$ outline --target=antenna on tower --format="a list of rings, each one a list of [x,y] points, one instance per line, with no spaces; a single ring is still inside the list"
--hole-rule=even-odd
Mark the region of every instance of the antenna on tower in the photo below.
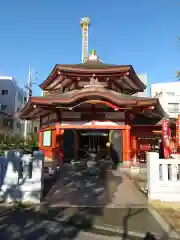
[[[82,30],[82,63],[86,62],[88,59],[88,31],[90,23],[90,18],[86,17],[82,18],[81,17],[80,23]]]
[[[30,63],[29,61],[29,65],[28,78],[28,82],[27,89],[28,87],[27,96],[27,100],[29,100],[29,99],[32,95],[32,73]]]
[[[29,64],[28,77],[28,83],[26,87],[27,89],[27,102],[32,96],[32,71],[30,63],[30,62],[29,60]],[[28,129],[29,124],[27,120],[25,120],[24,125],[24,135],[25,143],[27,143]]]

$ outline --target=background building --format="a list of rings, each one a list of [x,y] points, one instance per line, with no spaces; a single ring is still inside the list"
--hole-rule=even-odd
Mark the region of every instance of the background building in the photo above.
[[[148,78],[147,73],[143,73],[145,74],[138,74],[138,76],[143,83],[147,86],[148,86]],[[148,88],[146,88],[143,92],[139,92],[135,94],[136,96],[141,97],[148,97]]]
[[[23,136],[24,126],[24,121],[22,121],[18,119],[14,120],[12,116],[16,112],[21,111],[19,110],[23,107],[27,100],[26,95],[27,95],[26,91],[19,86],[14,78],[10,76],[0,76],[0,109],[2,113],[0,117],[1,117],[1,122],[3,125],[4,129],[8,130],[9,133],[14,135],[17,134]]]
[[[151,96],[154,97],[158,97],[162,106],[169,116],[169,117],[173,118],[177,118],[178,114],[179,112],[180,114],[180,82],[175,82],[162,83],[152,84],[151,87]]]

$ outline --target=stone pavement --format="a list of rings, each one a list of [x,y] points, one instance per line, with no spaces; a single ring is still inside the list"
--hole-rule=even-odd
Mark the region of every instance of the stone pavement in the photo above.
[[[68,175],[65,178],[62,174],[57,184],[52,189],[46,199],[49,205],[56,207],[63,206],[67,206],[71,209],[74,207],[72,211],[81,211],[79,212],[88,211],[93,212],[93,225],[100,226],[114,226],[123,229],[125,224],[124,221],[128,222],[128,228],[133,231],[145,234],[148,231],[162,235],[164,230],[151,214],[148,209],[148,202],[146,197],[139,191],[137,189],[127,176],[110,170],[105,170],[103,174],[99,178],[95,178],[82,173],[82,169],[72,168],[71,169],[62,171]],[[82,207],[86,208],[84,211]]]
[[[116,172],[103,168],[99,177],[87,175],[81,166],[64,166],[61,170],[57,181],[52,188],[46,195],[45,199],[39,210],[29,209],[30,210],[15,208],[10,209],[0,208],[0,239],[35,239],[39,240],[54,239],[78,239],[79,234],[85,231],[94,233],[94,232],[106,235],[113,235],[111,230],[116,229],[116,235],[126,236],[130,237],[122,239],[131,239],[130,235],[139,236],[132,239],[142,239],[146,232],[150,232],[160,236],[164,235],[164,230],[148,210],[147,200],[143,194],[141,194],[129,179],[123,174],[120,175]]]

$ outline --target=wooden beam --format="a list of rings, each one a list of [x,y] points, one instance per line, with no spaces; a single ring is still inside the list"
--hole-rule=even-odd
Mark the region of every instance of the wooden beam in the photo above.
[[[123,79],[125,80],[126,84],[131,86],[131,88],[137,91],[138,89],[139,91],[139,86],[137,84],[135,80],[135,82],[131,80],[133,79],[128,76],[124,76]]]
[[[107,129],[111,130],[116,129],[126,129],[126,126],[124,125],[117,126],[109,125],[98,126],[97,124],[97,126],[89,125],[73,125],[73,123],[72,121],[72,125],[61,125],[60,123],[59,127],[58,125],[59,129]]]
[[[51,90],[55,89],[56,86],[62,82],[63,82],[64,78],[64,77],[65,76],[61,75],[59,76],[55,79],[51,82],[53,83],[51,83],[47,86],[45,90],[51,91]]]
[[[123,77],[120,79],[116,79],[113,81],[117,83],[115,84],[117,84],[123,88],[124,89],[126,89],[130,91],[134,90],[134,88],[127,83],[124,79]]]
[[[49,111],[47,110],[38,108],[38,109],[35,110],[37,111],[32,111],[29,115],[28,113],[24,119],[27,119],[25,118],[29,119],[33,119],[38,117],[44,115],[48,114]]]
[[[123,76],[127,73],[127,69],[126,71],[116,72],[118,71],[110,72],[105,72],[107,71],[95,73],[96,77],[101,78],[114,77],[119,78]],[[76,72],[65,72],[65,75],[68,77],[73,78],[77,78],[77,76],[80,78],[87,78],[92,77],[93,72],[94,74],[93,70],[91,73],[90,70],[86,73],[78,72],[74,73]]]

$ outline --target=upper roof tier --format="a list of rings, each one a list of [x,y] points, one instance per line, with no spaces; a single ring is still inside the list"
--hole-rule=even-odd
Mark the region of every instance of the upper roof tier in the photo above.
[[[112,81],[116,83],[120,88],[127,89],[127,93],[132,94],[138,92],[143,92],[146,86],[139,78],[131,65],[124,65],[106,64],[101,61],[96,55],[96,51],[92,51],[88,59],[85,63],[77,64],[56,64],[52,71],[46,80],[40,85],[41,89],[46,90],[52,89],[52,86],[62,85],[62,82],[66,82],[75,81],[81,81],[81,79],[87,79],[93,76],[100,79],[100,81]],[[57,83],[54,82],[57,81]]]

